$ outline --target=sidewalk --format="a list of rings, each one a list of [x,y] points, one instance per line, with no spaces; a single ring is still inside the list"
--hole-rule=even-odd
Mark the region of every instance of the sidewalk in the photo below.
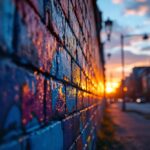
[[[150,103],[143,103],[139,104],[135,103],[126,103],[126,110],[131,111],[135,111],[147,114],[150,114]]]
[[[113,104],[109,106],[109,113],[112,119],[112,120],[116,127],[116,130],[115,135],[118,141],[120,141],[120,142],[123,146],[124,144],[125,150],[150,150],[150,120],[147,120],[143,117],[142,116],[135,113],[126,112],[122,112],[121,109],[121,105],[119,104]],[[147,110],[146,108],[142,109],[136,105],[130,105],[126,107],[131,108],[140,108],[140,110]],[[133,107],[134,106],[136,107]]]

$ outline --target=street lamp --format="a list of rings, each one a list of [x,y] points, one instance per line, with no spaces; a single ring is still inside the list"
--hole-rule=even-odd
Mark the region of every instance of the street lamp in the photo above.
[[[133,37],[138,36],[142,37],[143,40],[147,40],[149,37],[149,35],[147,34],[135,34],[129,35],[131,34],[127,35],[123,35],[123,33],[120,38],[121,40],[121,58],[122,72],[122,95],[123,101],[122,106],[122,110],[125,111],[126,109],[125,95],[125,91],[124,82],[125,74],[124,67],[125,69],[125,64],[124,61],[125,63],[124,56],[124,40],[125,38],[129,38]]]
[[[107,35],[107,40],[110,41],[111,31],[112,33],[113,20],[112,22],[109,18],[105,21],[104,22],[105,27],[104,25],[104,27]],[[104,96],[106,93],[106,76],[104,71]],[[104,47],[105,41],[103,44],[103,49]],[[112,54],[109,54],[110,56],[107,56],[110,58],[111,55]],[[105,64],[104,63],[104,65],[105,65]],[[105,68],[105,67],[104,66],[104,68]],[[106,71],[106,70],[105,69],[105,71]]]
[[[105,24],[105,28],[107,36],[107,40],[110,41],[111,33],[112,32],[113,20],[112,22],[109,18],[104,22]]]

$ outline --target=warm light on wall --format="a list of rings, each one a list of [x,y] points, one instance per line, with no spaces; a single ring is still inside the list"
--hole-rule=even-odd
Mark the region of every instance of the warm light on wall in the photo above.
[[[104,91],[104,84],[101,82],[99,82],[98,87],[98,93],[103,93]]]

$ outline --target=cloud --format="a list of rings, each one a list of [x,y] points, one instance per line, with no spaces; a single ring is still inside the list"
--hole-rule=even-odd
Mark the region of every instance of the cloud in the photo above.
[[[132,34],[142,34],[138,32],[137,33],[137,29],[133,27],[124,26],[120,26],[115,20],[114,22],[113,31],[111,36],[111,40],[109,43],[106,38],[106,34],[104,30],[104,32],[102,32],[102,41],[106,41],[105,44],[105,59],[107,59],[107,54],[109,53],[113,53],[111,54],[118,52],[116,51],[120,51],[121,47],[121,37],[120,39],[121,34],[126,34],[124,35],[129,34],[129,35]],[[150,46],[150,37],[148,40],[144,40],[143,42],[142,35],[140,36],[134,36],[130,38],[125,38],[124,41],[124,50],[130,50],[132,53],[137,54],[145,54],[150,55],[150,51],[141,51],[142,48],[146,46]]]
[[[143,51],[150,51],[150,46],[147,46],[141,49]]]
[[[132,71],[133,67],[138,66],[146,66],[150,65],[150,61],[149,56],[145,55],[137,55],[129,51],[125,51],[125,75],[128,76]],[[108,61],[107,59],[107,68],[106,66],[107,77],[110,78],[110,74],[113,74],[113,78],[118,81],[121,79],[122,68],[121,61],[121,54],[118,50],[118,52],[114,53]]]
[[[136,0],[136,2],[140,2],[143,3],[141,2],[146,2],[146,0]]]
[[[115,4],[119,4],[123,3],[123,0],[113,0],[111,1]]]
[[[145,62],[145,60],[149,59],[149,56],[147,55],[138,55],[133,53],[129,51],[125,51],[125,64],[128,65],[133,64],[139,62]],[[117,52],[113,54],[111,58],[111,61],[115,64],[119,64],[120,66],[121,60],[121,53],[119,52]]]
[[[147,14],[148,14],[149,10],[149,7],[147,6],[140,6],[136,9],[130,8],[126,9],[124,13],[126,14],[124,15],[134,15],[143,16]]]
[[[141,16],[145,16],[143,15],[150,17],[150,1],[148,0],[137,0],[135,1],[131,1],[133,2],[126,1],[126,9],[125,7],[124,14],[127,15],[133,15],[136,16],[134,15]]]

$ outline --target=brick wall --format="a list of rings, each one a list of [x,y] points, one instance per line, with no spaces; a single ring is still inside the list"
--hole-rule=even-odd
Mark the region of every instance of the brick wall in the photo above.
[[[100,126],[98,123],[102,116],[104,103],[102,99],[103,95],[103,90],[102,86],[103,80],[103,69],[101,57],[99,53],[99,39],[97,35],[97,31],[95,21],[96,16],[94,12],[95,6],[92,0],[4,0],[0,2],[0,91],[0,150],[4,150],[8,149],[15,150],[46,150],[79,149],[95,149],[96,129]]]

